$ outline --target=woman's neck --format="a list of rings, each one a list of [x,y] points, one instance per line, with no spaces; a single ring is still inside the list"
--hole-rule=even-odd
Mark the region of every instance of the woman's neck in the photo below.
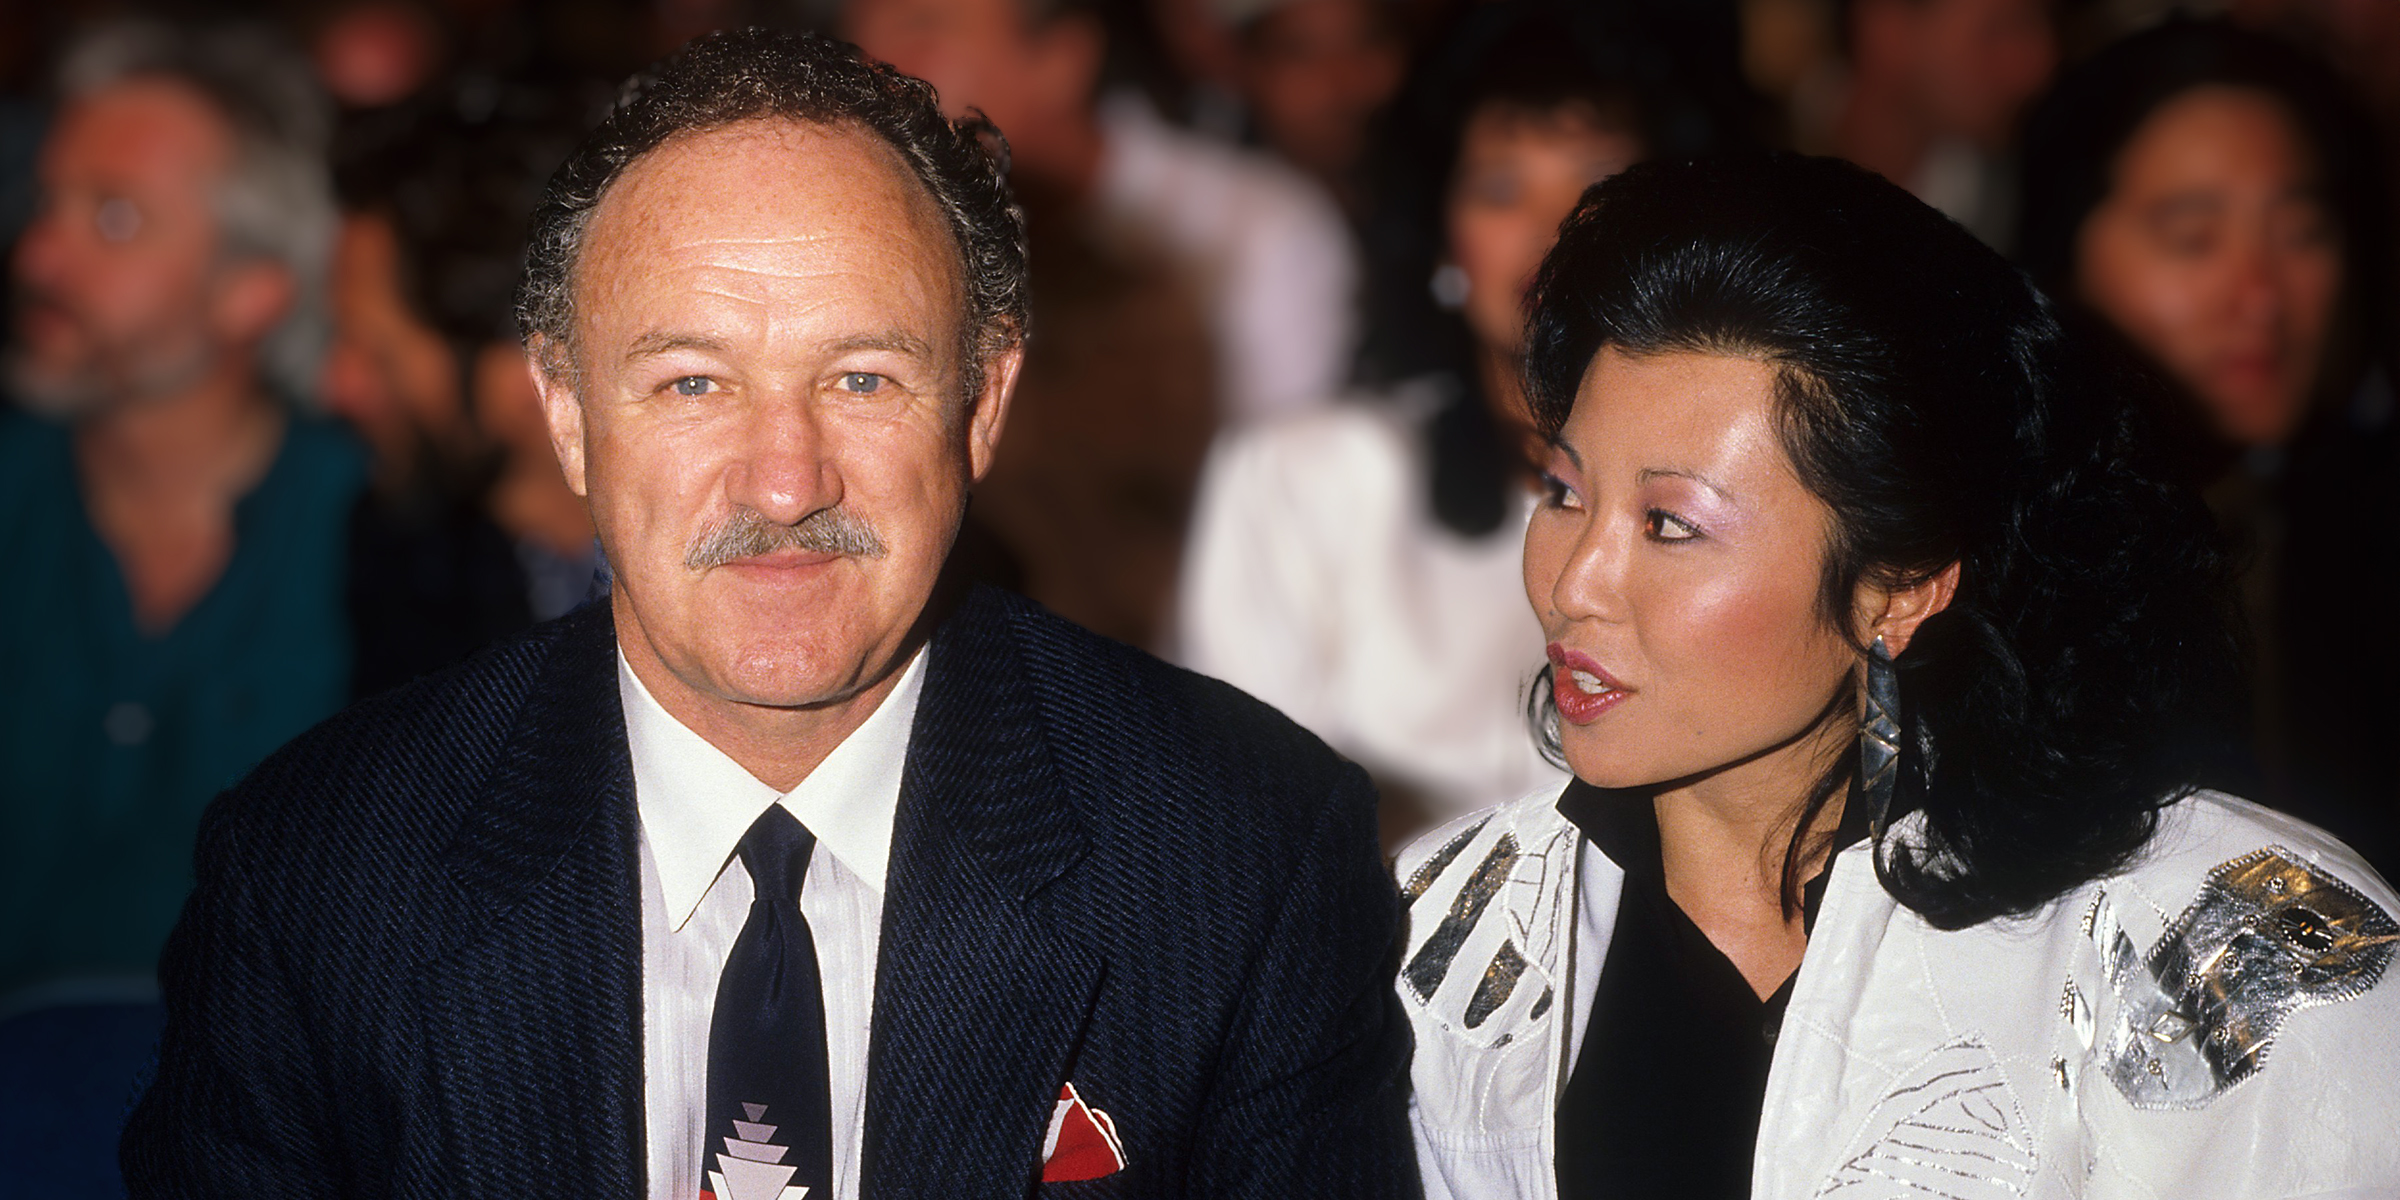
[[[1784,866],[1794,827],[1814,787],[1854,744],[1855,722],[1841,717],[1838,705],[1802,735],[1765,753],[1659,793],[1653,799],[1660,839],[1665,884],[1671,899],[1741,971],[1759,997],[1770,996],[1797,968],[1807,943],[1804,921],[1785,907]],[[1807,881],[1824,867],[1823,845],[1841,820],[1844,797],[1837,792],[1811,820],[1809,835],[1799,840],[1805,855],[1795,880]]]

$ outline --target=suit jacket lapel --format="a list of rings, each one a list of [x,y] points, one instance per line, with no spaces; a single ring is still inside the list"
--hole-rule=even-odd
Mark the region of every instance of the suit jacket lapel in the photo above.
[[[639,1197],[647,1187],[643,1121],[638,820],[616,678],[613,627],[606,603],[566,618],[551,657],[536,678],[486,794],[468,815],[444,863],[452,885],[454,948],[420,979],[429,1083],[436,1095],[443,1145],[431,1154],[456,1175],[442,1181],[446,1190],[463,1195]]]
[[[983,1195],[1028,1189],[1038,1172],[1043,1134],[1102,975],[1101,956],[1070,934],[1071,888],[1059,880],[1086,850],[1086,837],[1049,759],[1046,737],[1020,666],[1002,600],[984,592],[968,599],[935,636],[902,787],[880,938],[862,1163],[862,1191],[874,1195]]]

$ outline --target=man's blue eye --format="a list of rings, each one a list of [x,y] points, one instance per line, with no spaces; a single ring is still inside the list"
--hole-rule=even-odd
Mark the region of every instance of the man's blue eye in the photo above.
[[[694,397],[706,394],[713,387],[713,381],[703,376],[686,376],[675,380],[672,387],[679,396]]]
[[[879,375],[863,372],[852,372],[841,376],[840,383],[841,389],[857,394],[871,394],[879,390],[884,378]]]

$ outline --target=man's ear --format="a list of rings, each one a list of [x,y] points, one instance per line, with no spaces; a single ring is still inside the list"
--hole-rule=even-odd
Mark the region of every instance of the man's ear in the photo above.
[[[289,269],[271,260],[255,259],[222,267],[210,303],[210,316],[220,335],[237,343],[254,344],[272,332],[292,310],[298,292],[296,279]]]
[[[1023,343],[1020,339],[1015,345],[988,361],[985,366],[983,385],[968,416],[968,446],[972,478],[978,481],[985,476],[993,462],[1023,363],[1024,353]]]
[[[1961,563],[1953,562],[1939,571],[1903,588],[1880,591],[1880,600],[1869,597],[1867,640],[1882,639],[1890,653],[1896,657],[1903,652],[1924,620],[1947,608],[1954,597],[1961,573]]]
[[[584,414],[576,386],[571,380],[563,349],[538,333],[528,340],[524,366],[540,399],[552,445],[569,488],[579,496],[587,496]]]

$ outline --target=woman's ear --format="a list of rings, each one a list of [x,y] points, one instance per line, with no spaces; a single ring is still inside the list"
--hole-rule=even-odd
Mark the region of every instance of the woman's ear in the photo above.
[[[1945,609],[1954,597],[1960,576],[1961,563],[1954,562],[1906,587],[1879,591],[1879,596],[1861,597],[1869,602],[1863,615],[1867,616],[1866,641],[1882,638],[1890,653],[1896,657],[1903,652],[1924,620]]]

